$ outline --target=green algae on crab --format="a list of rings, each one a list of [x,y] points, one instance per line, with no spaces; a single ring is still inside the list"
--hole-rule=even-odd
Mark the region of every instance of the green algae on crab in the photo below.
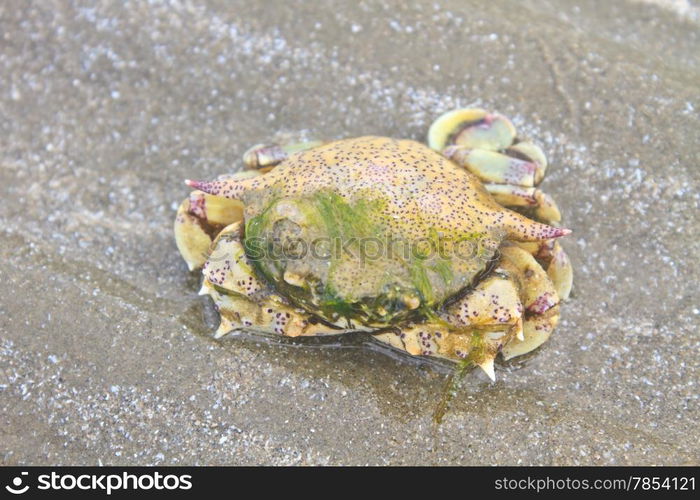
[[[509,357],[533,350],[547,340],[559,317],[559,302],[571,287],[571,265],[555,239],[570,232],[547,224],[559,220],[555,203],[536,187],[546,171],[546,158],[538,147],[519,138],[508,118],[478,110],[458,110],[438,119],[430,131],[430,148],[413,141],[369,136],[326,143],[317,141],[300,145],[257,145],[246,152],[244,162],[250,170],[211,181],[186,181],[195,190],[190,198],[210,200],[205,204],[185,203],[174,227],[189,265],[200,250],[209,255],[203,267],[204,281],[201,293],[211,296],[222,318],[216,338],[241,328],[289,336],[338,334],[353,331],[371,332],[374,338],[415,356],[438,356],[466,365],[473,362],[494,379],[494,358],[502,352]],[[220,231],[207,250],[197,231],[209,223],[207,207],[227,206],[224,202],[242,203],[243,212]],[[537,221],[508,207],[534,215]]]
[[[481,245],[467,256],[452,256],[453,249],[438,248],[442,243],[436,230],[428,231],[433,237],[417,242],[399,240],[395,231],[391,231],[385,219],[386,199],[378,190],[367,189],[351,202],[333,191],[322,189],[312,194],[297,198],[277,198],[260,214],[250,219],[246,226],[246,248],[251,259],[266,278],[285,290],[286,295],[304,307],[313,309],[330,321],[335,321],[341,316],[367,324],[388,325],[402,317],[433,307],[454,293],[455,277],[473,269],[475,273],[484,268],[496,250]],[[459,236],[459,242],[478,242],[484,235],[463,232]],[[473,273],[462,277],[462,283],[468,282]]]

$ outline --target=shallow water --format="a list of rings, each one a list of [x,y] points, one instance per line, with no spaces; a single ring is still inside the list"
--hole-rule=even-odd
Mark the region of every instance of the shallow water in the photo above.
[[[392,2],[325,2],[320,4],[211,1],[202,7],[189,2],[136,4],[78,2],[0,7],[0,72],[8,83],[0,87],[0,277],[7,286],[0,302],[0,455],[4,464],[259,463],[429,464],[697,464],[699,308],[697,301],[698,261],[700,58],[698,7],[686,2],[604,1],[488,2],[446,0],[404,7]],[[252,144],[278,137],[334,138],[372,133],[423,140],[430,122],[443,111],[469,103],[510,115],[521,132],[542,143],[552,165],[542,187],[556,198],[573,235],[563,241],[576,270],[574,295],[562,312],[562,321],[548,345],[524,361],[498,367],[496,384],[477,371],[468,375],[442,426],[434,427],[431,415],[444,383],[445,369],[368,348],[320,348],[315,344],[270,343],[247,337],[215,341],[206,333],[216,324],[209,304],[198,296],[198,276],[188,274],[170,234],[175,208],[188,191],[181,179],[211,177],[241,167],[240,155]]]

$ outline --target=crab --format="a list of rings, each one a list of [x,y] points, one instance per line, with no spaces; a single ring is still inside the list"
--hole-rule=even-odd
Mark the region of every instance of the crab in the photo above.
[[[561,216],[554,200],[538,188],[547,168],[546,156],[535,143],[519,138],[510,119],[481,109],[460,109],[443,114],[430,127],[427,146],[416,141],[370,136],[325,142],[317,141],[291,145],[263,144],[252,147],[244,155],[245,170],[210,181],[185,181],[193,190],[179,207],[174,225],[177,247],[191,270],[202,268],[203,282],[200,293],[211,297],[221,317],[216,338],[245,329],[291,337],[338,334],[354,331],[368,332],[376,339],[413,356],[435,357],[479,366],[494,380],[494,359],[500,353],[506,360],[535,350],[549,338],[559,319],[560,302],[568,298],[572,284],[572,265],[557,239],[571,232],[558,226]]]

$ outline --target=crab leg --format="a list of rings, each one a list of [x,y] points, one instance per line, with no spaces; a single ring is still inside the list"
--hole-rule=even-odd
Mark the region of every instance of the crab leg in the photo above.
[[[547,160],[541,148],[529,141],[519,141],[516,137],[515,129],[508,119],[500,115],[492,115],[478,109],[464,109],[447,113],[434,122],[429,133],[429,142],[431,147],[441,152],[445,156],[476,175],[484,182],[487,189],[502,205],[509,207],[525,207],[533,209],[535,216],[544,222],[558,222],[561,218],[559,211],[553,199],[542,191],[533,189],[543,180],[547,167]]]
[[[559,306],[560,298],[554,285],[548,275],[531,254],[516,245],[502,248],[502,255],[501,266],[512,278],[518,282],[524,308],[523,325],[523,340],[514,340],[503,347],[502,351],[505,359],[521,355],[536,349],[548,339],[557,323],[559,318]]]
[[[534,316],[524,321],[523,326],[524,340],[521,341],[515,340],[504,346],[502,353],[505,361],[521,355],[526,354],[536,349],[549,339],[559,320],[559,306],[557,305],[542,314]]]
[[[573,269],[570,261],[566,253],[558,242],[555,241],[553,247],[551,254],[551,259],[547,268],[547,273],[554,285],[561,300],[568,300],[571,291],[573,282]]]
[[[536,217],[549,222],[559,222],[561,219],[561,214],[554,200],[547,194],[536,188],[505,184],[485,184],[484,186],[499,204],[509,207],[519,207],[534,208]]]
[[[472,149],[457,145],[452,145],[443,150],[443,155],[476,175],[484,182],[502,184],[513,184],[525,187],[533,187],[535,183],[536,164],[496,152],[483,149]]]
[[[546,271],[556,290],[561,300],[567,300],[570,294],[573,282],[573,269],[570,260],[558,241],[552,239],[541,242],[514,242],[514,244],[533,255],[536,259]]]
[[[259,144],[252,147],[245,152],[243,156],[243,160],[247,168],[259,170],[265,172],[283,161],[291,154],[301,151],[314,148],[325,143],[322,141],[310,141],[307,142],[283,145],[277,144]]]
[[[443,150],[450,144],[462,145],[469,148],[479,148],[494,151],[504,149],[512,144],[516,135],[515,126],[505,117],[498,114],[492,114],[482,109],[459,109],[444,114],[431,125],[428,135],[428,143],[431,148],[439,152]]]
[[[535,177],[534,181],[536,185],[540,183],[545,175],[548,164],[545,154],[540,147],[533,143],[528,141],[520,141],[506,148],[504,153],[509,156],[533,163],[536,167]]]
[[[524,207],[533,208],[536,216],[542,220],[550,222],[558,222],[561,218],[560,212],[553,198],[535,187],[543,179],[546,163],[533,161],[495,152],[481,149],[469,149],[462,146],[453,145],[446,148],[442,153],[448,158],[476,175],[485,182],[484,186],[494,197],[501,204],[508,207]],[[526,144],[535,147],[529,143],[518,143],[513,148],[521,144]]]
[[[212,244],[213,249],[202,270],[205,279],[200,294],[211,296],[221,316],[221,322],[214,337],[219,338],[235,330],[242,328],[251,328],[267,333],[294,337],[302,335],[313,335],[343,333],[342,328],[315,321],[306,311],[295,307],[278,295],[268,286],[257,279],[251,262],[246,254],[241,240],[242,222],[236,222],[223,229]]]
[[[473,291],[448,308],[439,320],[432,320],[403,327],[400,332],[380,334],[377,338],[413,355],[429,355],[455,359],[470,359],[483,370],[490,378],[494,379],[494,359],[500,351],[507,359],[530,352],[538,347],[548,339],[557,323],[559,316],[559,298],[555,287],[544,270],[531,254],[517,246],[507,246],[502,249],[501,261],[493,275],[479,283]]]
[[[373,338],[415,356],[432,356],[448,359],[453,361],[468,360],[472,361],[484,371],[491,379],[495,381],[494,360],[502,346],[510,340],[514,334],[501,326],[500,330],[479,329],[471,327],[456,328],[448,325],[443,321],[427,321],[427,322],[401,326],[401,330],[375,334]]]

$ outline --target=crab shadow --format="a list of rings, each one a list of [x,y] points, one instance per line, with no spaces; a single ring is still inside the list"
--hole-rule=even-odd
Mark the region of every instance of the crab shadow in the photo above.
[[[327,336],[292,338],[245,331],[216,340],[212,333],[218,324],[218,315],[209,299],[195,300],[179,318],[182,324],[203,340],[214,343],[232,354],[242,348],[303,378],[331,380],[352,391],[373,395],[379,410],[385,417],[407,423],[418,418],[433,418],[455,368],[453,363],[439,359],[414,357],[374,340],[370,334],[359,332]],[[451,413],[484,416],[485,408],[492,407],[495,399],[505,400],[499,396],[508,388],[501,382],[492,383],[479,369],[473,369],[465,375],[447,409],[447,417]],[[515,371],[524,368],[535,353],[531,353],[513,362],[496,361],[499,370]],[[520,396],[527,399],[527,393]],[[510,408],[500,408],[506,412]]]

